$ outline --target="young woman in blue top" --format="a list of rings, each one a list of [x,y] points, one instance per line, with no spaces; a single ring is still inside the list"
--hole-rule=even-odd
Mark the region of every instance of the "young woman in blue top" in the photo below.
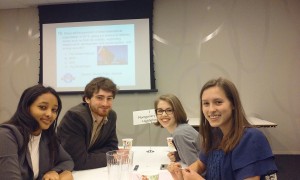
[[[208,81],[203,87],[200,93],[201,109],[201,120],[200,129],[202,148],[199,159],[186,169],[181,169],[180,164],[175,163],[171,163],[168,168],[175,180],[200,180],[204,179],[211,180],[240,180],[244,179],[251,180],[256,180],[265,179],[266,176],[276,173],[277,169],[270,145],[262,132],[255,128],[252,128],[246,118],[244,110],[242,106],[238,92],[235,86],[231,81],[221,78]]]

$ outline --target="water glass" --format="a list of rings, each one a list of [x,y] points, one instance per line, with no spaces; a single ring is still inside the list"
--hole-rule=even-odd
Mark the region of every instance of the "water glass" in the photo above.
[[[132,180],[132,168],[133,156],[133,152],[128,150],[114,150],[106,153],[107,163],[108,174],[109,180]]]

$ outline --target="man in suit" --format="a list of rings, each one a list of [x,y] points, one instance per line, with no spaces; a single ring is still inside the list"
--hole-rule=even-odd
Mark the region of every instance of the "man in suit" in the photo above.
[[[58,136],[61,141],[61,143],[65,149],[72,157],[75,164],[74,170],[80,170],[104,167],[106,166],[106,152],[118,149],[118,141],[116,133],[116,121],[117,117],[116,112],[112,110],[112,104],[118,89],[117,90],[116,84],[109,79],[104,77],[97,77],[87,84],[84,91],[83,102],[73,107],[66,112],[59,125],[57,131]]]

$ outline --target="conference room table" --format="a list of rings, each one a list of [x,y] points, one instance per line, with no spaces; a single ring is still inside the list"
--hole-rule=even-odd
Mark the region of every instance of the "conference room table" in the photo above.
[[[133,173],[132,180],[137,180],[141,179],[141,174],[143,174],[143,172],[150,172],[148,171],[154,172],[159,174],[159,180],[172,180],[172,176],[171,175],[166,169],[162,170],[160,169],[162,164],[166,164],[166,165],[170,163],[170,161],[167,156],[168,151],[168,147],[166,146],[134,146],[132,147],[133,155],[133,168],[137,165],[138,165],[138,169],[133,171]],[[73,173],[74,180],[108,180],[108,172],[107,167],[102,167],[104,168],[98,168],[94,169],[77,171],[73,171],[72,175]],[[153,151],[154,152],[149,152],[149,151]]]
[[[253,117],[247,117],[248,122],[252,125],[257,128],[272,128],[277,127],[277,124],[276,123],[265,120],[259,118]],[[198,118],[189,118],[189,122],[188,123],[192,126],[198,131],[199,131],[200,121],[200,119]]]

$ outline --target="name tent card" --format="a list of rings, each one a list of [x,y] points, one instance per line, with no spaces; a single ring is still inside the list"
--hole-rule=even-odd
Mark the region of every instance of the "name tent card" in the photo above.
[[[156,116],[155,109],[147,109],[149,110],[133,111],[133,125],[137,125],[144,124],[154,123],[157,122],[157,118]]]
[[[154,152],[151,148],[151,137],[150,124],[153,123],[157,122],[157,118],[156,116],[155,109],[147,109],[149,110],[133,111],[133,125],[149,124],[149,137],[150,149],[145,152],[151,153]]]

